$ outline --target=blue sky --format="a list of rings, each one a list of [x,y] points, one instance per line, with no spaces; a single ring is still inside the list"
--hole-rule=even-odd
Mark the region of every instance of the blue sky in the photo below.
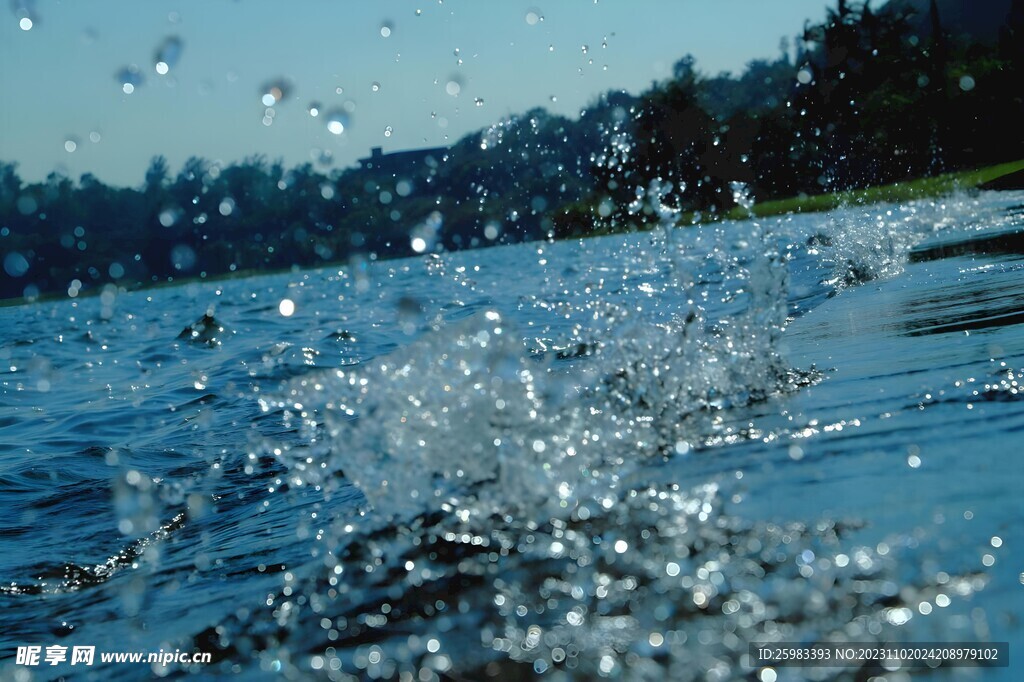
[[[615,88],[638,92],[669,73],[672,64],[686,52],[694,55],[702,72],[738,71],[751,59],[778,55],[780,37],[797,35],[806,20],[824,17],[825,0],[542,0],[522,2],[475,0],[295,0],[180,0],[176,2],[125,0],[17,0],[0,15],[0,160],[17,162],[22,178],[35,182],[57,167],[75,178],[88,171],[108,183],[138,186],[151,156],[165,154],[174,173],[191,154],[228,163],[258,153],[293,166],[329,152],[336,166],[346,167],[377,145],[389,150],[449,144],[468,132],[538,105],[573,116],[599,93]],[[171,36],[181,40],[181,57],[161,76],[155,69],[155,51]],[[262,87],[281,81],[288,84],[268,126]],[[327,129],[324,112],[347,107],[350,111],[345,133],[336,136]],[[115,74],[134,63],[143,79],[129,95]],[[318,118],[307,113],[310,102],[322,104]]]

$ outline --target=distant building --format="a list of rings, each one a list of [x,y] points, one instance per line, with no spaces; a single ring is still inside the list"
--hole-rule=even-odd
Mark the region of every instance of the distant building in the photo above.
[[[445,156],[449,151],[448,147],[443,147],[398,151],[385,154],[381,147],[372,147],[370,156],[358,160],[363,169],[370,169],[396,172],[413,170],[424,164],[433,165],[440,164]]]

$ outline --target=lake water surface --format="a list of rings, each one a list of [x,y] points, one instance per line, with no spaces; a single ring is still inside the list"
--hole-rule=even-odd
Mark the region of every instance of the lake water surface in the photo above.
[[[41,303],[0,309],[0,679],[137,679],[150,676],[432,679],[889,679],[1018,679],[1019,669],[757,668],[747,655],[750,642],[1010,642],[1011,657],[1024,655],[1024,401],[1024,193],[986,193],[943,200],[550,244],[530,244]],[[95,645],[98,651],[210,651],[209,666],[18,666],[18,645]]]

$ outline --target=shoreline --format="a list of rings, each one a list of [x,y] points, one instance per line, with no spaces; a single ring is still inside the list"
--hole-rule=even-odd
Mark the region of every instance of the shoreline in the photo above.
[[[755,204],[751,209],[738,206],[725,213],[687,212],[680,216],[677,227],[687,227],[703,224],[733,220],[737,221],[791,214],[824,212],[850,206],[865,206],[883,203],[934,198],[950,194],[958,190],[985,189],[987,184],[996,190],[1012,189],[1014,185],[1024,187],[1024,159],[975,169],[948,173],[880,186],[816,195],[798,196]],[[206,275],[194,275],[168,281],[122,285],[112,282],[82,291],[76,298],[87,298],[100,295],[108,286],[115,286],[119,294],[123,293],[200,283],[246,278],[258,275],[271,275],[315,269],[348,266],[353,261],[350,257],[342,260],[272,269],[246,269]],[[53,291],[29,298],[24,296],[0,299],[0,309],[59,300],[65,297],[65,293]],[[650,223],[630,224],[630,229],[608,230],[595,230],[588,234],[559,237],[560,241],[653,230]],[[408,258],[408,254],[389,256],[375,255],[366,257],[371,262]]]

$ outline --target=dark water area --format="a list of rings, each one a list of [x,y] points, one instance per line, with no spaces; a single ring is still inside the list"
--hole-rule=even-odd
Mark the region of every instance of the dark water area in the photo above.
[[[0,679],[274,678],[299,679],[936,679],[1014,680],[1020,668],[757,668],[746,654],[750,642],[1010,642],[1011,656],[1024,650],[1023,488],[1024,257],[1020,192],[990,192],[941,200],[575,241],[530,244],[11,307],[0,311]],[[17,646],[58,644],[110,651],[212,651],[210,665],[18,666]]]

